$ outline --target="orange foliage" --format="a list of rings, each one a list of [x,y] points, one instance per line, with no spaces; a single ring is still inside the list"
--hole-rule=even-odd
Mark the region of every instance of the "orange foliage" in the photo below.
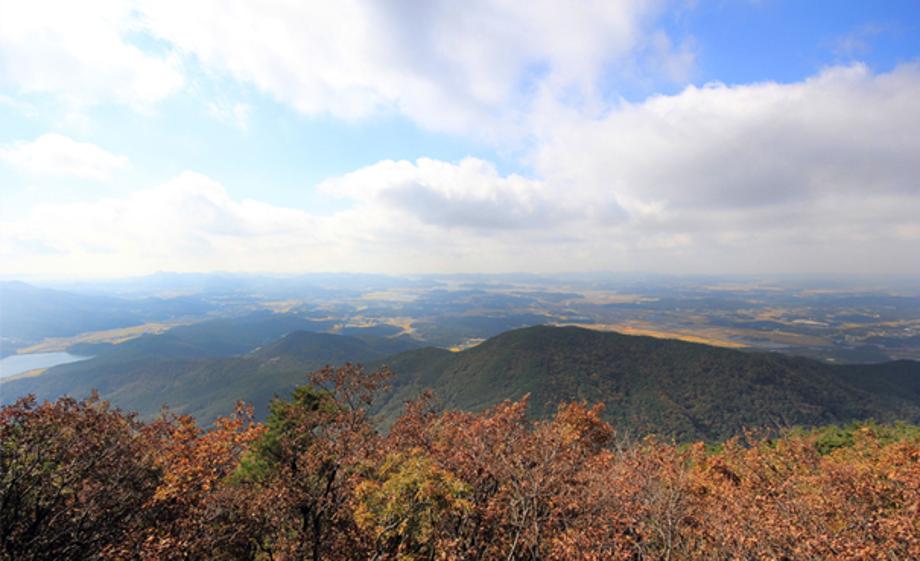
[[[255,424],[246,408],[204,430],[189,417],[165,417],[146,424],[94,400],[39,405],[26,399],[0,412],[0,559],[138,559],[279,560],[413,559],[509,561],[694,560],[920,560],[920,443],[909,438],[881,439],[870,427],[857,431],[852,444],[823,451],[813,434],[790,434],[774,439],[750,433],[724,443],[714,452],[700,444],[681,446],[652,439],[629,443],[601,419],[601,406],[562,404],[553,419],[533,421],[525,416],[526,401],[501,403],[483,413],[437,412],[427,394],[411,404],[386,435],[376,432],[366,410],[387,372],[365,373],[358,365],[324,369],[312,377],[314,387],[288,402],[275,402],[268,424]]]

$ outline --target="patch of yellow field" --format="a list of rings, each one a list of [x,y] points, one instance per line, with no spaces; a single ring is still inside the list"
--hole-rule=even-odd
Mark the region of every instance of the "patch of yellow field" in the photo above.
[[[116,344],[139,337],[144,334],[158,334],[177,326],[195,323],[195,321],[177,321],[175,322],[149,323],[130,327],[81,333],[72,337],[48,338],[37,344],[17,350],[17,354],[25,354],[63,351],[70,346],[77,343],[111,343]]]
[[[680,332],[673,332],[629,327],[624,330],[625,334],[652,336],[656,338],[675,339],[684,341],[728,348],[746,348],[748,345],[734,341],[707,336],[696,335]]]
[[[611,331],[629,335],[636,335],[647,336],[664,339],[672,339],[728,348],[747,348],[749,345],[719,337],[708,332],[710,330],[694,330],[695,334],[679,331],[668,331],[654,328],[650,326],[639,326],[628,324],[594,324],[566,323],[556,325],[569,325],[601,331]]]
[[[366,318],[359,316],[354,316],[349,318],[347,323],[338,323],[328,330],[332,333],[339,333],[345,328],[368,328],[383,325],[396,327],[403,330],[388,337],[398,337],[404,335],[412,335],[415,331],[413,326],[414,318],[404,317],[398,317],[388,318],[382,321],[376,318]]]
[[[840,326],[841,329],[851,330],[854,329],[865,329],[882,327],[897,328],[912,328],[910,327],[920,328],[920,320],[894,320],[892,321],[884,321],[865,323],[845,323]]]
[[[756,291],[760,292],[765,291],[776,292],[780,292],[784,289],[776,286],[756,282],[752,283],[725,283],[705,285],[701,288],[711,291],[720,291],[743,292]]]
[[[298,300],[290,299],[291,300],[267,301],[261,303],[264,307],[276,313],[287,313],[302,303]]]
[[[580,300],[593,304],[601,305],[606,304],[613,304],[636,303],[657,301],[657,298],[647,297],[635,294],[628,294],[616,293],[605,291],[595,291],[589,290],[580,292],[581,296]]]
[[[389,318],[386,323],[402,329],[402,331],[395,336],[408,335],[412,335],[415,331],[413,324],[415,320],[413,318],[405,317],[399,317],[395,318]]]
[[[759,321],[777,321],[781,320],[784,314],[787,313],[787,310],[776,308],[767,308],[756,313],[755,319]]]
[[[38,368],[16,374],[3,378],[3,381],[7,382],[10,381],[23,378],[35,377],[39,376],[45,372],[48,368]]]
[[[832,341],[818,336],[775,330],[735,329],[730,330],[740,336],[758,339],[764,339],[774,343],[786,345],[801,346],[826,346],[833,345]]]
[[[777,344],[796,346],[828,346],[833,344],[830,340],[817,336],[778,330],[761,330],[741,328],[706,327],[690,329],[663,329],[653,324],[635,323],[626,323],[612,326],[614,330],[627,334],[644,335],[661,338],[677,339],[686,341],[730,348],[748,348],[756,345],[738,341],[737,339],[754,339],[765,340]]]
[[[400,290],[385,290],[383,291],[378,291],[368,292],[361,295],[361,300],[378,301],[409,302],[416,301],[418,297],[417,293]]]
[[[460,352],[479,345],[486,340],[483,338],[470,338],[459,344],[449,348],[450,352]]]

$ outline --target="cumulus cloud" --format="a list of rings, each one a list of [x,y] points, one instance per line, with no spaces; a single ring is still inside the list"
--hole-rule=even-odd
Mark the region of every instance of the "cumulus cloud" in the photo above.
[[[275,271],[340,270],[403,272],[407,270],[459,270],[468,265],[495,268],[505,252],[522,252],[513,248],[519,237],[492,231],[501,220],[494,218],[485,222],[468,216],[444,221],[432,219],[414,205],[389,198],[408,182],[423,185],[439,166],[444,173],[429,191],[492,209],[493,214],[504,210],[489,201],[488,186],[481,182],[502,183],[521,199],[521,207],[506,212],[526,212],[529,188],[524,178],[502,178],[486,163],[470,159],[457,165],[440,162],[385,162],[325,184],[323,188],[354,201],[353,207],[326,216],[249,200],[234,200],[219,183],[201,174],[187,172],[163,184],[121,196],[104,198],[93,202],[40,205],[27,215],[0,225],[4,232],[0,252],[9,272],[58,272],[65,269],[71,274],[124,274],[163,270],[252,270]]]
[[[69,103],[80,106],[109,101],[144,107],[179,90],[184,82],[177,60],[171,53],[156,54],[139,48],[129,41],[131,34],[140,32],[133,4],[115,0],[90,0],[79,2],[59,2],[51,0],[0,0],[0,85],[19,93],[47,93],[59,95]]]
[[[806,81],[790,84],[767,83],[737,86],[711,84],[701,88],[691,87],[674,96],[657,96],[638,104],[624,104],[600,120],[563,119],[533,158],[543,180],[571,184],[593,193],[615,193],[637,232],[691,233],[697,238],[748,240],[759,237],[796,235],[817,241],[830,233],[842,243],[859,236],[891,237],[920,218],[920,162],[916,157],[920,150],[920,67],[908,64],[886,74],[873,74],[865,66],[833,67]]]
[[[694,60],[686,44],[676,45],[663,32],[652,27],[661,2],[589,0],[567,10],[552,0],[517,2],[477,0],[459,3],[446,0],[381,2],[354,0],[335,2],[246,2],[142,0],[138,4],[147,32],[197,59],[205,68],[221,71],[268,94],[306,114],[329,114],[350,120],[389,111],[400,112],[424,126],[441,130],[479,133],[508,125],[531,101],[542,95],[593,98],[598,82],[610,69],[644,57],[654,58],[662,77],[684,76]]]
[[[319,189],[325,193],[351,199],[363,208],[386,208],[423,223],[441,227],[486,231],[513,229],[534,229],[552,226],[572,217],[569,210],[549,192],[545,183],[517,175],[501,176],[492,164],[476,158],[467,158],[456,164],[422,158],[414,163],[403,161],[383,161],[320,184]]]
[[[161,185],[118,197],[108,197],[93,202],[39,205],[26,217],[3,225],[2,253],[23,270],[52,271],[68,270],[74,274],[92,272],[96,274],[135,272],[174,268],[198,270],[258,268],[260,255],[279,260],[295,240],[299,252],[316,243],[314,218],[301,211],[276,207],[252,200],[234,201],[220,184],[200,174],[187,172]],[[44,252],[34,252],[33,247],[44,247]],[[274,268],[278,268],[282,261],[276,261]]]
[[[190,172],[152,189],[86,204],[44,205],[21,219],[4,225],[3,261],[29,271],[82,270],[132,272],[158,270],[342,270],[391,272],[628,269],[697,272],[853,272],[920,273],[920,260],[916,259],[920,237],[920,103],[920,68],[910,64],[880,75],[860,65],[830,68],[800,83],[692,86],[674,95],[653,97],[641,103],[624,103],[594,120],[560,106],[548,112],[531,159],[533,176],[503,175],[489,162],[473,158],[450,163],[428,159],[379,162],[320,184],[319,192],[346,200],[346,208],[326,215],[233,198],[215,181]]]
[[[45,134],[30,142],[19,142],[0,148],[0,160],[21,171],[32,174],[62,175],[93,179],[106,179],[114,172],[127,166],[129,161],[126,157],[113,154],[93,144],[76,141],[64,135],[51,133]]]
[[[181,90],[186,83],[223,75],[255,88],[304,114],[354,119],[397,112],[428,128],[505,139],[526,134],[531,106],[543,99],[562,100],[591,112],[603,103],[598,89],[627,81],[685,80],[696,62],[692,42],[670,36],[655,23],[667,0],[586,0],[567,10],[554,0],[540,0],[524,3],[501,0],[475,0],[459,4],[448,0],[379,2],[364,0],[294,3],[277,0],[242,2],[158,0],[92,0],[73,2],[0,0],[0,85],[18,93],[51,93],[77,106],[115,101],[142,109]],[[245,128],[246,106],[227,101],[205,100],[212,114]]]

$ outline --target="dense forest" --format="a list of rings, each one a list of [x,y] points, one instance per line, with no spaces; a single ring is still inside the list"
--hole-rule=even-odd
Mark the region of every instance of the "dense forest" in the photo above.
[[[535,326],[505,332],[461,353],[429,348],[408,351],[379,362],[391,368],[396,375],[380,406],[381,417],[390,420],[398,415],[403,403],[429,387],[448,408],[477,411],[492,407],[506,399],[517,400],[529,394],[527,414],[535,418],[549,418],[560,401],[604,402],[603,419],[638,436],[657,434],[683,441],[727,439],[747,427],[819,426],[867,419],[920,422],[920,362],[896,361],[867,365],[835,364],[765,352],[747,352],[682,341],[591,330],[575,327]]]
[[[717,444],[680,444],[650,437],[635,441],[603,420],[602,406],[577,402],[563,403],[545,420],[527,416],[527,399],[500,402],[480,412],[437,411],[427,393],[408,403],[386,433],[376,429],[367,409],[387,382],[389,371],[347,366],[318,370],[287,399],[274,400],[265,423],[255,422],[246,406],[204,428],[191,417],[168,412],[145,422],[96,398],[43,402],[26,397],[0,410],[0,560],[17,560],[435,560],[791,560],[920,559],[920,429],[907,425],[856,425],[774,433],[748,432]]]
[[[693,343],[568,327],[537,326],[507,331],[459,353],[420,345],[407,337],[356,336],[311,332],[302,318],[261,314],[242,320],[217,319],[86,351],[93,359],[54,367],[39,375],[0,381],[0,404],[9,404],[22,395],[34,394],[41,401],[67,395],[83,398],[94,389],[106,400],[147,420],[156,417],[164,404],[205,424],[233,412],[237,400],[252,404],[257,420],[264,420],[272,397],[289,395],[308,372],[329,364],[364,363],[371,369],[389,367],[394,373],[386,390],[379,392],[368,412],[387,427],[401,414],[404,403],[430,387],[443,408],[478,411],[528,395],[527,417],[539,419],[551,418],[559,401],[604,402],[603,419],[637,438],[651,433],[683,441],[728,439],[746,427],[817,426],[863,420],[920,422],[920,362],[898,361],[864,365],[836,364],[766,352],[746,352]]]

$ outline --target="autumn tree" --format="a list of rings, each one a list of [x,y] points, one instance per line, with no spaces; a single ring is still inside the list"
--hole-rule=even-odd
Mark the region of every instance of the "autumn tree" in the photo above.
[[[208,560],[253,559],[259,551],[259,531],[250,516],[252,497],[240,491],[230,480],[251,445],[265,433],[264,428],[253,423],[251,409],[239,403],[234,415],[217,419],[208,429],[203,429],[190,416],[172,416],[167,412],[159,419],[148,425],[146,429],[151,435],[155,463],[162,473],[154,494],[143,506],[153,523],[138,532],[135,540],[139,544],[134,552],[132,542],[127,542],[124,550],[113,556],[127,559],[172,560]]]
[[[145,423],[93,397],[82,402],[67,398],[40,404],[28,397],[0,410],[0,560],[74,559],[168,561],[416,560],[551,561],[746,561],[920,560],[920,431],[907,427],[866,426],[771,434],[750,432],[722,443],[680,445],[650,437],[637,441],[625,439],[601,419],[602,407],[578,403],[561,404],[551,419],[527,418],[527,400],[502,402],[482,412],[438,411],[429,393],[410,403],[385,435],[377,432],[367,410],[388,372],[365,372],[359,365],[319,370],[287,400],[274,400],[265,424],[255,423],[247,407],[204,428],[189,417],[169,414]]]
[[[144,508],[156,492],[161,470],[151,452],[150,443],[141,423],[93,396],[83,401],[66,398],[40,404],[32,397],[24,398],[0,410],[0,560],[19,561],[46,559],[67,560],[98,559],[131,538],[132,534],[151,523]]]
[[[290,400],[275,400],[272,404],[264,435],[255,443],[252,453],[245,457],[237,477],[238,484],[254,494],[254,500],[264,507],[275,529],[266,541],[271,553],[294,559],[351,559],[365,555],[367,545],[356,525],[353,514],[353,493],[361,466],[380,453],[378,437],[366,411],[376,392],[390,374],[385,370],[367,374],[360,365],[347,364],[339,368],[327,367],[310,375],[311,385],[298,388]]]
[[[410,405],[406,414],[394,426],[389,438],[390,442],[414,445],[448,474],[464,483],[470,507],[458,515],[455,521],[440,528],[438,546],[447,557],[458,559],[544,559],[549,557],[553,536],[576,521],[583,513],[583,506],[579,501],[579,478],[591,465],[591,460],[605,449],[613,437],[613,429],[600,419],[600,406],[591,408],[575,403],[562,406],[552,420],[535,422],[526,418],[527,399],[517,402],[506,402],[480,414],[450,412],[435,416],[424,400]]]
[[[449,471],[438,466],[419,450],[389,453],[384,460],[372,466],[355,490],[355,519],[359,527],[373,538],[372,559],[409,561],[435,559],[441,546],[438,540],[439,529],[446,524],[455,524],[473,507],[468,499],[469,488]]]

